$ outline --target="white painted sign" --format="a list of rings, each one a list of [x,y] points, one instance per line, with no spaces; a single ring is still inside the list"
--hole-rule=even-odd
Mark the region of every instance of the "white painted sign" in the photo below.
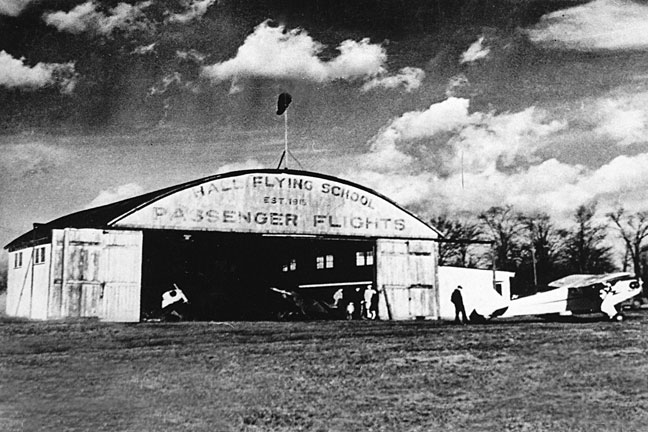
[[[195,230],[281,234],[334,235],[383,237],[436,238],[438,234],[423,222],[384,198],[364,189],[345,183],[315,176],[279,172],[254,172],[222,177],[186,188],[159,199],[111,223],[115,227]]]

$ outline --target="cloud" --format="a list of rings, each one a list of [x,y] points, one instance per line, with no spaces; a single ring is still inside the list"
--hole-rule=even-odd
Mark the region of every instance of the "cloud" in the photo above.
[[[193,49],[185,51],[182,50],[176,51],[176,57],[182,60],[188,61],[192,61],[197,63],[201,63],[205,60],[206,56],[198,51]]]
[[[424,110],[408,112],[395,119],[370,141],[369,152],[358,156],[342,175],[392,197],[401,204],[436,212],[467,212],[476,214],[493,206],[510,205],[525,213],[548,212],[560,226],[569,224],[577,206],[596,199],[604,213],[620,204],[631,211],[648,210],[648,153],[618,156],[598,168],[562,162],[555,158],[541,159],[538,151],[557,134],[566,130],[566,122],[549,119],[547,113],[531,107],[519,112],[496,113],[470,112],[468,99],[450,98]],[[601,102],[601,110],[609,109],[618,112],[618,101]],[[643,122],[629,122],[643,127]]]
[[[400,204],[416,208],[433,214],[446,212],[450,214],[467,213],[477,214],[493,206],[513,205],[516,210],[529,214],[540,212],[548,213],[558,225],[566,226],[571,223],[575,209],[580,205],[595,200],[599,203],[599,208],[603,213],[621,205],[630,211],[648,211],[648,152],[634,156],[619,156],[603,166],[593,169],[561,162],[555,159],[549,159],[513,173],[507,173],[500,171],[456,173],[444,178],[424,169],[392,171],[350,169],[340,175],[370,187],[390,197]]]
[[[393,200],[403,206],[411,205],[420,202],[422,198],[430,196],[434,187],[434,177],[428,173],[402,174],[404,173],[384,173],[368,170],[362,170],[351,173],[343,173],[339,177],[347,177],[360,184],[368,186]]]
[[[460,61],[461,64],[474,62],[478,60],[486,58],[490,52],[490,48],[484,47],[483,44],[485,37],[481,36],[478,40],[471,45],[461,56]]]
[[[57,147],[38,142],[30,142],[26,143],[1,145],[0,160],[0,177],[17,179],[40,174],[45,173],[69,161],[73,156],[67,150]]]
[[[640,49],[648,47],[648,5],[628,0],[596,0],[586,4],[553,12],[543,16],[537,25],[527,31],[532,42],[546,47],[582,50],[591,50]]]
[[[17,88],[36,89],[51,85],[59,85],[64,92],[72,89],[74,85],[74,63],[61,64],[55,63],[38,63],[32,67],[24,64],[25,58],[16,59],[4,51],[0,51],[0,85],[9,88]]]
[[[148,93],[149,96],[164,94],[173,83],[179,86],[183,83],[181,74],[177,72],[172,73],[163,77],[161,82],[149,88]]]
[[[0,0],[0,15],[14,16],[18,16],[24,10],[27,5],[34,0]]]
[[[145,17],[143,13],[144,9],[151,5],[150,1],[138,3],[134,5],[124,3],[120,3],[115,7],[110,9],[108,14],[98,10],[99,5],[90,0],[88,2],[78,5],[68,12],[58,11],[59,12],[44,13],[43,18],[46,24],[56,27],[60,31],[76,34],[87,33],[91,33],[99,35],[108,36],[115,30],[131,31],[146,29],[150,24]]]
[[[589,168],[582,165],[565,163],[553,158],[542,159],[538,151],[567,129],[567,122],[550,119],[548,113],[533,107],[517,112],[470,112],[468,99],[450,98],[423,110],[408,112],[393,120],[370,141],[368,153],[358,155],[342,175],[369,186],[393,198],[401,204],[421,209],[429,208],[430,213],[446,211],[450,213],[465,212],[478,213],[492,206],[511,204],[518,210],[526,212],[549,212],[559,223],[568,223],[577,205],[596,199],[611,208],[620,195],[635,203],[648,202],[648,153],[633,157],[621,156],[598,168]]]
[[[648,114],[642,107],[646,105],[633,106],[633,101],[617,99],[606,99],[598,103],[597,112],[598,121],[594,131],[597,134],[612,138],[619,146],[625,146],[637,143],[648,141]]]
[[[184,24],[201,17],[206,13],[208,8],[216,2],[216,0],[195,0],[193,1],[188,1],[186,5],[186,11],[182,13],[177,14],[173,14],[168,18],[168,22]]]
[[[235,171],[253,169],[257,169],[265,166],[260,162],[255,159],[248,159],[243,162],[236,162],[220,166],[215,172],[217,174],[230,172]]]
[[[401,69],[397,75],[389,76],[382,76],[376,77],[364,84],[362,88],[363,91],[368,91],[377,88],[393,89],[402,86],[406,92],[410,92],[420,87],[421,84],[425,76],[425,72],[421,68],[406,67]]]
[[[456,97],[458,93],[459,93],[470,87],[470,83],[468,79],[465,74],[459,74],[450,78],[446,87],[445,94],[448,98],[452,97]]]
[[[130,183],[100,191],[96,198],[91,201],[85,208],[92,208],[119,201],[143,194],[144,192],[143,188],[139,185],[135,183]]]
[[[151,53],[155,51],[156,42],[155,42],[148,45],[139,46],[135,48],[132,52],[132,54],[145,55]]]
[[[485,171],[493,172],[501,166],[511,167],[521,162],[528,162],[541,144],[543,138],[565,128],[567,123],[556,121],[545,122],[545,114],[532,107],[521,112],[497,114],[493,113],[469,112],[469,99],[451,97],[441,102],[431,105],[427,110],[407,112],[382,129],[370,142],[371,150],[366,162],[374,168],[389,169],[400,168],[406,164],[417,163],[434,170],[440,175],[447,175],[463,170],[478,172]]]
[[[255,28],[254,32],[248,36],[233,59],[202,68],[202,75],[216,83],[231,79],[235,81],[242,78],[257,77],[280,79],[300,79],[322,83],[338,79],[351,80],[375,77],[385,71],[384,65],[387,57],[386,50],[379,45],[371,44],[367,38],[360,41],[345,40],[338,47],[339,55],[329,61],[322,61],[318,56],[324,48],[322,44],[314,40],[302,29],[286,30],[284,26],[272,27],[266,21]]]

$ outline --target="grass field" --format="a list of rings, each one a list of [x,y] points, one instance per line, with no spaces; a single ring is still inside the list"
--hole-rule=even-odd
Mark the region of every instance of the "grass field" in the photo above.
[[[648,313],[634,311],[623,324],[597,321],[562,323],[533,320],[462,326],[433,322],[351,322],[107,324],[94,322],[40,323],[1,319],[0,324],[0,431],[498,431],[648,431]]]

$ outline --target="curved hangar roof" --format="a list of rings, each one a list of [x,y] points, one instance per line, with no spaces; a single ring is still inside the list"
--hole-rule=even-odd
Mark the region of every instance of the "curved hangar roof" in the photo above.
[[[114,203],[64,216],[45,224],[36,225],[35,229],[17,238],[4,248],[14,250],[27,243],[49,237],[51,229],[68,227],[73,228],[167,229],[297,235],[338,235],[342,236],[431,239],[440,237],[437,231],[389,199],[366,187],[330,176],[304,171],[269,169],[230,172],[192,181]]]

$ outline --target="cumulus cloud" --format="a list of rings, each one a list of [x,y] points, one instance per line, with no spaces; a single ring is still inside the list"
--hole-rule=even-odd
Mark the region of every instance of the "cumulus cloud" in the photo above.
[[[360,41],[345,40],[338,47],[339,55],[328,61],[321,60],[318,56],[324,48],[322,44],[314,40],[304,31],[299,29],[287,30],[282,26],[272,27],[267,21],[254,28],[254,32],[248,36],[233,59],[202,68],[202,74],[216,83],[231,79],[235,81],[242,78],[255,77],[282,79],[300,79],[318,82],[326,82],[338,79],[349,80],[371,78],[385,72],[384,66],[387,56],[385,49],[379,45],[370,43],[367,38]]]
[[[73,157],[67,150],[57,147],[38,142],[23,143],[6,145],[1,145],[0,158],[0,177],[17,179],[40,174],[48,171],[62,165]]]
[[[385,173],[368,170],[363,170],[350,173],[343,173],[339,177],[347,177],[360,184],[366,185],[386,196],[403,206],[415,204],[419,202],[426,197],[430,196],[435,186],[434,181],[434,176],[428,173]]]
[[[407,93],[419,88],[425,76],[425,72],[421,68],[407,67],[401,69],[397,75],[389,76],[382,76],[376,77],[365,83],[362,88],[363,91],[368,91],[377,88],[394,89],[402,86]]]
[[[606,99],[598,103],[597,112],[597,116],[599,120],[594,130],[596,134],[603,135],[612,139],[619,145],[624,146],[636,143],[648,141],[648,113],[641,106],[633,106],[632,101],[616,99]]]
[[[182,13],[173,14],[168,18],[168,22],[184,24],[198,18],[202,17],[206,13],[208,8],[216,2],[216,0],[195,0],[193,1],[188,1],[185,6],[187,10]]]
[[[547,47],[583,50],[590,50],[639,49],[648,47],[648,5],[628,0],[596,0],[586,4],[550,13],[542,17],[538,25],[528,30],[529,37],[533,42]]]
[[[143,13],[144,9],[151,5],[150,1],[138,3],[134,5],[124,3],[120,3],[116,6],[108,10],[108,13],[99,10],[99,5],[93,1],[88,2],[78,5],[68,12],[58,11],[59,12],[44,13],[43,18],[47,24],[55,27],[60,31],[76,34],[89,33],[106,36],[111,35],[113,31],[118,30],[128,31],[141,30],[146,28],[150,25]]]
[[[401,205],[428,208],[431,213],[447,212],[451,214],[464,213],[477,214],[493,206],[513,205],[515,209],[527,213],[546,212],[560,225],[570,225],[575,208],[596,199],[602,212],[608,211],[621,204],[630,211],[648,211],[648,152],[634,156],[620,156],[598,168],[588,168],[581,165],[572,165],[553,159],[546,160],[512,173],[499,171],[467,172],[462,176],[459,172],[443,177],[424,169],[405,169],[398,171],[364,170],[350,170],[340,175],[368,186],[392,198]]]
[[[567,124],[557,121],[545,122],[545,114],[532,107],[521,112],[497,114],[493,113],[469,112],[469,99],[451,97],[442,102],[431,105],[427,110],[408,112],[394,120],[371,140],[371,152],[367,161],[373,167],[384,169],[393,169],[415,162],[436,170],[440,175],[448,175],[463,170],[478,172],[494,172],[500,166],[510,166],[521,161],[530,161],[543,138],[564,128]]]
[[[74,63],[69,63],[62,64],[54,63],[38,63],[32,67],[24,64],[25,58],[16,59],[4,51],[0,51],[0,85],[9,88],[17,88],[36,89],[51,85],[59,85],[62,91],[72,91],[74,84]]]
[[[548,114],[533,107],[515,113],[496,113],[470,112],[468,99],[450,98],[425,110],[408,112],[395,119],[371,140],[368,153],[359,155],[341,176],[357,181],[391,197],[401,204],[436,212],[456,213],[460,212],[479,213],[492,206],[513,205],[517,210],[529,213],[548,212],[558,224],[569,224],[577,206],[596,199],[603,212],[621,204],[630,211],[648,210],[648,152],[632,156],[621,155],[598,167],[567,163],[554,158],[541,159],[538,150],[566,129],[566,122],[548,119]]]
[[[144,192],[143,188],[139,185],[135,183],[127,183],[129,184],[120,185],[116,187],[101,191],[99,193],[96,198],[91,201],[86,207],[87,208],[97,207],[143,194]]]
[[[490,48],[486,47],[483,45],[485,38],[483,35],[478,40],[471,45],[460,57],[460,64],[474,62],[487,57],[490,52]]]
[[[27,5],[34,0],[0,0],[0,15],[14,16],[18,16],[24,9]]]

